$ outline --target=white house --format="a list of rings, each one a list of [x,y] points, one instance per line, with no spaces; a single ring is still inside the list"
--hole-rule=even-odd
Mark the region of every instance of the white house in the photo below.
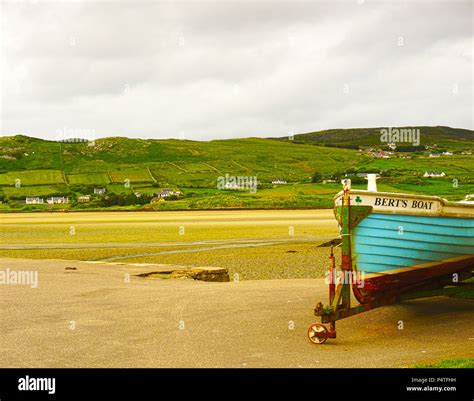
[[[224,186],[224,189],[235,190],[239,190],[244,188],[240,186],[237,183],[233,182],[226,182]]]
[[[94,194],[105,194],[106,191],[105,188],[94,188]]]
[[[390,158],[390,152],[385,152],[382,150],[378,151],[374,151],[370,153],[370,155],[376,158],[383,158],[387,159]]]
[[[426,171],[423,176],[424,177],[443,177],[447,175],[443,172],[440,172]]]
[[[35,197],[26,197],[25,201],[27,205],[28,204],[44,204],[44,200],[43,198]]]
[[[386,145],[392,150],[395,150],[397,148],[397,144],[395,142],[391,142]]]
[[[68,197],[67,197],[61,196],[63,197],[48,197],[47,199],[47,203],[50,204],[64,204],[69,203],[69,201]]]
[[[90,197],[90,195],[82,195],[84,196],[79,196],[78,198],[78,202],[81,203],[85,203],[90,202],[91,195]]]
[[[278,179],[273,179],[272,182],[272,184],[287,184],[287,181],[286,180],[277,178]]]
[[[181,196],[183,192],[171,190],[170,189],[166,189],[154,194],[159,198],[165,198],[173,195],[177,196]]]

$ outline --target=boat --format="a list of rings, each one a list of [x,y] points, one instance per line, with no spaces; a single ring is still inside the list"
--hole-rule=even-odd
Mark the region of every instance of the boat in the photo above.
[[[368,174],[369,185],[367,190],[352,190],[350,180],[343,180],[344,189],[335,196],[335,214],[340,226],[342,255],[340,276],[335,274],[336,270],[333,249],[330,258],[333,262],[330,269],[329,294],[330,306],[324,307],[320,302],[315,309],[315,314],[321,317],[322,323],[330,323],[329,329],[322,324],[313,324],[308,331],[309,339],[315,343],[323,343],[329,338],[336,338],[334,321],[408,298],[417,292],[455,285],[471,277],[474,269],[474,205],[471,194],[464,201],[452,202],[436,196],[383,192],[377,192],[375,175]],[[351,308],[351,291],[360,304]]]

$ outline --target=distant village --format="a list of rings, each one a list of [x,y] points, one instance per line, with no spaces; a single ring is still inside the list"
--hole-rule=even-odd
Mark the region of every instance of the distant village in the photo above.
[[[70,198],[67,196],[51,196],[46,198],[38,196],[30,196],[25,198],[25,204],[30,205],[39,205],[46,204],[50,205],[61,204],[66,204],[70,203]],[[164,189],[153,194],[148,202],[152,204],[169,200],[174,200],[184,196],[182,191],[171,189]],[[93,189],[93,194],[85,195],[81,195],[77,197],[77,204],[86,204],[92,201],[94,196],[105,196],[107,192],[106,188],[100,187]],[[245,188],[236,183],[226,183],[223,189],[226,190],[245,190]],[[281,178],[275,178],[271,180],[271,185],[283,185],[288,184],[288,180]],[[140,198],[144,195],[140,192],[133,192],[135,198]],[[261,181],[257,181],[257,185],[261,185]]]
[[[183,196],[183,194],[181,191],[168,189],[164,189],[164,190],[154,193],[150,200],[150,203],[154,203],[166,200],[166,199],[171,197],[176,198]],[[93,190],[93,195],[85,195],[81,195],[77,197],[77,202],[83,204],[88,203],[92,200],[92,196],[95,195],[106,195],[106,188],[94,188]],[[50,205],[57,204],[66,204],[70,203],[69,197],[65,196],[55,196],[51,197],[46,197],[46,204]],[[45,204],[45,199],[41,197],[37,196],[31,197],[25,197],[25,204]],[[134,196],[137,198],[141,198],[143,194],[140,192],[134,192]]]
[[[454,155],[454,152],[446,151],[437,151],[437,144],[429,145],[425,145],[422,154],[415,156],[406,153],[399,152],[395,152],[397,148],[397,143],[393,142],[386,144],[389,150],[384,150],[380,148],[374,147],[361,148],[358,152],[359,155],[365,155],[377,158],[387,159],[397,157],[395,158],[411,159],[415,157],[428,157],[430,158],[446,156],[450,156]],[[465,150],[459,152],[459,154],[466,155],[472,155],[473,150]]]

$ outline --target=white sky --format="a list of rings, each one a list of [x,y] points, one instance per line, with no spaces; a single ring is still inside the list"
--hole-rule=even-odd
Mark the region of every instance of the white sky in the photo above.
[[[22,134],[56,140],[63,132],[90,135],[96,137],[115,136],[200,139],[259,136],[281,136],[330,128],[417,125],[442,125],[473,129],[473,1],[284,1],[231,2],[197,1],[71,1],[1,1],[1,135]]]

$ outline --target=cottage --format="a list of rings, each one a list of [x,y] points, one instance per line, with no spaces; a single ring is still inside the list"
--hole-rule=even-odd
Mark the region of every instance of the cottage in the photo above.
[[[443,172],[440,172],[426,171],[423,176],[424,177],[443,177],[447,175]]]
[[[68,197],[60,196],[62,197],[48,197],[47,199],[47,203],[50,204],[64,204],[69,203],[69,201]]]
[[[44,204],[44,200],[43,198],[35,197],[26,197],[25,201],[27,205],[28,204]]]
[[[429,156],[430,158],[439,157],[440,157],[440,154],[438,153],[430,153]]]
[[[105,188],[94,188],[94,194],[100,194],[98,195],[105,194],[106,191]]]
[[[446,151],[441,154],[448,156],[454,155],[453,154],[453,152]]]
[[[183,192],[171,190],[170,189],[166,189],[154,194],[159,198],[166,198],[173,195],[176,196],[181,196]]]
[[[395,142],[391,142],[386,145],[392,150],[395,150],[397,148],[397,144]]]
[[[78,198],[78,202],[81,203],[85,203],[90,202],[91,196],[89,195],[82,195],[84,196],[79,196]]]
[[[382,150],[378,151],[374,151],[370,153],[370,155],[376,158],[390,158],[390,154],[389,152],[385,152]]]
[[[283,179],[277,178],[272,180],[272,184],[287,184],[287,181]]]
[[[243,189],[245,188],[240,186],[235,182],[228,182],[224,184],[224,189],[229,190],[238,190]]]

